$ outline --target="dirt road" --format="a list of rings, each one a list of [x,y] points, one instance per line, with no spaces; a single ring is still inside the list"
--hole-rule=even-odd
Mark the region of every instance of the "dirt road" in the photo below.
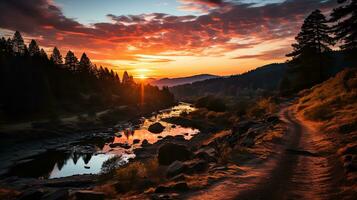
[[[339,173],[344,172],[338,165],[337,158],[332,154],[333,144],[324,134],[313,130],[308,122],[297,119],[296,114],[291,107],[286,106],[280,113],[280,118],[286,123],[287,129],[283,142],[274,149],[274,153],[270,155],[270,158],[260,164],[253,163],[244,166],[242,169],[247,168],[243,174],[233,174],[227,179],[212,186],[206,190],[190,195],[189,199],[230,199],[253,200],[262,200],[275,199],[290,200],[301,199],[305,200],[310,199],[324,200],[333,199],[341,199],[338,184],[340,180],[335,177],[341,177]]]

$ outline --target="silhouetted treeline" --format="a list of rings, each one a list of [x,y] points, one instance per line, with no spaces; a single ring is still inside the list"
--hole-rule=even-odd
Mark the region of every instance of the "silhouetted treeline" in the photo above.
[[[300,32],[296,37],[296,43],[292,45],[294,51],[286,55],[293,58],[288,62],[289,68],[281,84],[281,90],[283,94],[290,94],[322,82],[326,80],[336,73],[331,73],[331,69],[336,68],[335,66],[343,63],[345,67],[357,67],[357,9],[357,1],[353,0],[338,0],[340,6],[332,11],[330,19],[328,19],[322,14],[320,10],[315,10],[305,19]],[[332,52],[331,47],[337,44],[341,50],[341,52]]]
[[[167,88],[160,89],[149,85],[143,86],[135,83],[132,76],[125,72],[122,81],[117,73],[102,66],[98,67],[91,62],[87,55],[84,52],[79,60],[75,56],[73,52],[69,51],[66,55],[63,63],[63,58],[58,48],[54,47],[52,54],[48,57],[45,51],[38,46],[35,40],[31,41],[27,48],[20,33],[16,31],[12,39],[1,38],[0,43],[0,117],[11,119],[17,119],[37,116],[55,116],[62,113],[76,113],[94,111],[112,106],[129,105],[143,105],[149,107],[163,107],[174,103],[174,98]]]

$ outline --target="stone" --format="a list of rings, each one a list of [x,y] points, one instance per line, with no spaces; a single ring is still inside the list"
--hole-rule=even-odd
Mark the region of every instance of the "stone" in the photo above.
[[[43,197],[43,192],[39,190],[31,189],[29,190],[27,190],[22,193],[18,199],[21,200],[36,200],[41,199],[42,195]]]
[[[87,190],[79,190],[81,191],[76,191],[75,194],[76,200],[104,200],[105,196],[104,193],[100,192],[98,192]]]
[[[186,168],[187,170],[187,166],[181,161],[174,161],[172,164],[171,163],[167,169],[166,174],[167,177],[172,177],[181,173],[185,171]]]
[[[179,182],[175,184],[168,186],[159,186],[155,189],[155,193],[161,193],[178,192],[183,192],[189,190],[189,188],[186,182],[182,181],[180,182]]]
[[[189,188],[186,182],[182,181],[180,182],[179,182],[172,186],[172,190],[181,192],[189,190]]]
[[[133,142],[133,144],[138,144],[140,141],[140,139],[134,139]]]
[[[169,165],[175,161],[177,160],[180,161],[184,161],[188,160],[192,157],[192,153],[186,146],[173,143],[166,143],[159,148],[158,155],[158,160],[160,165]]]
[[[41,200],[67,200],[69,197],[69,193],[67,189],[61,189],[54,191],[46,194],[46,195],[43,196]]]
[[[163,132],[163,131],[165,128],[161,123],[157,122],[149,126],[148,131],[151,131],[149,132],[157,134],[162,132]]]
[[[144,139],[142,142],[141,146],[144,146],[142,147],[149,145],[149,143],[147,139]]]
[[[193,173],[201,173],[207,170],[208,168],[208,163],[206,161],[202,160],[195,160],[197,161],[192,161],[189,168],[188,172]]]

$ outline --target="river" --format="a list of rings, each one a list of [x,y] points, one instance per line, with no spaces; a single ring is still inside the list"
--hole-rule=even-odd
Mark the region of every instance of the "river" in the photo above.
[[[99,133],[94,133],[87,139],[75,142],[69,146],[65,146],[54,150],[48,150],[44,153],[36,156],[25,159],[13,166],[9,171],[9,175],[23,177],[29,177],[45,179],[49,179],[65,177],[76,175],[91,174],[98,174],[103,172],[103,163],[114,157],[118,158],[118,166],[126,164],[130,158],[135,158],[134,149],[141,148],[142,141],[147,140],[147,142],[152,144],[168,136],[173,136],[182,135],[187,141],[195,135],[199,133],[199,129],[187,128],[161,121],[165,118],[178,116],[183,113],[188,113],[194,111],[194,107],[186,103],[180,103],[168,109],[153,113],[150,117],[143,117],[134,124],[129,122],[123,123],[119,123],[113,127],[109,127],[107,132]],[[154,134],[148,131],[148,128],[151,124],[159,122],[165,127],[164,131],[158,134]]]

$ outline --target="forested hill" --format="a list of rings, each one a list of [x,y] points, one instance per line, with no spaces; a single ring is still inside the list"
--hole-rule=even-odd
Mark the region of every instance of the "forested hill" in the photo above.
[[[121,81],[119,75],[112,70],[101,66],[99,67],[92,63],[84,52],[79,61],[72,51],[68,51],[64,60],[58,48],[54,47],[52,54],[48,57],[45,51],[38,46],[36,41],[34,40],[27,46],[19,32],[15,32],[13,38],[0,38],[0,122],[10,120],[23,120],[35,118],[54,118],[66,114],[74,114],[86,112],[92,113],[98,111],[123,105],[132,107],[139,106],[141,110],[148,109],[152,109],[156,110],[174,103],[174,98],[167,88],[159,89],[158,87],[147,85],[142,87],[134,82],[133,78],[125,71]],[[145,90],[145,96],[141,94]]]
[[[206,95],[214,95],[235,96],[252,91],[256,91],[257,89],[273,91],[271,90],[277,90],[284,74],[287,68],[287,64],[283,63],[276,63],[263,66],[240,75],[235,75],[228,77],[217,78],[178,86],[170,88],[170,91],[174,93],[175,97],[179,99],[188,99]]]
[[[151,85],[154,85],[160,87],[166,86],[168,87],[172,87],[185,84],[189,84],[194,82],[201,81],[214,78],[218,78],[220,76],[217,76],[209,74],[200,74],[198,75],[190,76],[186,77],[174,78],[165,78],[153,81],[154,82],[150,82]]]

